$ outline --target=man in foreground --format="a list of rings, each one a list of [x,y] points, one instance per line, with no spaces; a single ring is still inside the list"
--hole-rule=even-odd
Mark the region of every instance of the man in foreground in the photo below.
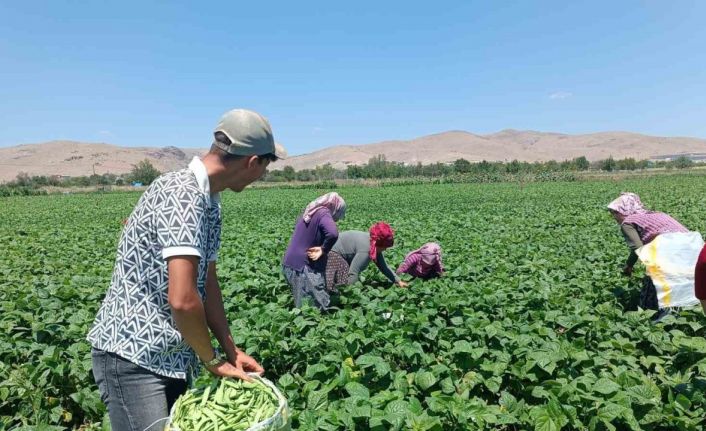
[[[93,348],[93,373],[103,401],[107,406],[113,429],[137,431],[157,429],[159,421],[168,416],[172,404],[187,388],[187,379],[199,369],[199,360],[213,375],[249,379],[247,372],[264,372],[258,362],[234,345],[226,317],[216,271],[216,262],[220,245],[221,221],[220,192],[227,189],[239,192],[264,174],[269,163],[284,157],[284,149],[275,144],[269,122],[259,114],[245,110],[231,110],[222,117],[214,132],[215,140],[209,152],[202,158],[194,158],[186,169],[165,174],[156,179],[144,193],[128,219],[120,239],[111,284],[87,338]],[[211,343],[211,334],[216,338],[225,356],[218,355]]]

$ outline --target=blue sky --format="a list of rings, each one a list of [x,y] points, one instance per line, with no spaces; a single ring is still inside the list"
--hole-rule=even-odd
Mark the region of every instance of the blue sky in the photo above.
[[[221,113],[236,106],[257,110],[270,119],[276,138],[295,155],[332,145],[366,143],[389,139],[406,139],[453,129],[489,133],[508,128],[576,133],[623,130],[659,135],[706,137],[706,1],[423,1],[375,1],[345,2],[190,2],[168,1],[154,2],[42,1],[0,3],[0,146],[65,139],[125,145],[203,147],[210,145],[212,129]]]

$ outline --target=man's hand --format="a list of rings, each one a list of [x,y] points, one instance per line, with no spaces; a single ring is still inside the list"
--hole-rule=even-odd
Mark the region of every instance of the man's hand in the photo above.
[[[631,276],[633,272],[633,267],[631,266],[625,266],[622,271],[622,274],[626,276]]]
[[[207,367],[208,371],[217,376],[224,377],[229,377],[241,379],[247,381],[252,381],[252,379],[243,368],[239,368],[228,362],[224,360],[221,362],[211,367]]]
[[[236,368],[243,370],[246,372],[254,372],[261,376],[264,372],[264,369],[255,359],[248,355],[240,349],[236,349],[237,356],[236,357]]]
[[[307,250],[307,255],[309,259],[313,261],[317,261],[322,255],[323,251],[321,247],[312,247],[308,249]]]
[[[210,367],[206,367],[208,371],[217,376],[238,378],[243,380],[250,381],[252,380],[248,373],[255,373],[261,376],[264,372],[263,367],[253,358],[245,353],[241,349],[236,349],[236,354],[235,365],[225,359],[219,363]]]
[[[395,284],[400,287],[402,288],[406,288],[410,285],[406,282],[401,280],[395,283]]]

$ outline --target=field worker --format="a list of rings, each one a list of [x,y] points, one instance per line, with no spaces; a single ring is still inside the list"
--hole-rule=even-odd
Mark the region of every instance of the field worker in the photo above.
[[[706,244],[702,250],[698,258],[695,269],[695,294],[696,298],[700,300],[704,313],[706,313]]]
[[[293,233],[283,260],[283,274],[292,291],[295,307],[299,308],[305,300],[323,311],[330,306],[331,298],[325,287],[325,267],[326,257],[339,236],[336,222],[345,217],[346,204],[342,197],[335,192],[331,192],[316,199],[307,205],[302,214],[297,220]]]
[[[383,252],[394,245],[394,232],[388,224],[383,222],[378,222],[371,227],[368,232],[358,231],[345,231],[340,234],[327,259],[326,272],[326,285],[329,290],[337,291],[338,286],[355,284],[359,279],[360,273],[365,270],[372,260],[376,266],[390,282],[402,287],[407,287],[407,283],[401,280],[388,266],[384,257]]]
[[[408,274],[416,278],[420,278],[426,280],[433,278],[440,277],[444,271],[441,255],[441,248],[439,244],[432,242],[425,244],[420,248],[409,253],[401,265],[397,269],[397,274]]]
[[[661,233],[689,232],[686,228],[673,218],[665,213],[646,210],[637,194],[631,193],[623,193],[608,205],[608,209],[620,227],[626,243],[630,249],[630,253],[623,270],[623,274],[631,275],[638,257],[635,250],[650,242]],[[645,309],[658,310],[658,303],[655,286],[647,275],[643,281],[643,288],[640,294],[640,306]]]
[[[225,312],[216,270],[221,230],[220,192],[227,189],[239,192],[264,174],[269,163],[283,157],[285,149],[275,144],[269,122],[256,112],[238,109],[224,113],[214,132],[215,140],[208,153],[201,158],[195,157],[185,169],[160,175],[144,192],[130,216],[120,238],[110,287],[87,337],[92,347],[93,374],[103,401],[107,406],[113,430],[137,431],[162,429],[161,419],[166,418],[173,403],[187,388],[187,379],[191,380],[199,368],[199,362],[214,375],[248,380],[247,372],[263,373],[263,368],[234,344]],[[211,334],[216,338],[225,357],[218,354],[211,343]]]

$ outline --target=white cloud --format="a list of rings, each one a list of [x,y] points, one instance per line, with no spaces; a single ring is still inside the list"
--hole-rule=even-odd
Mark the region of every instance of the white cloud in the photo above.
[[[105,136],[113,136],[113,133],[111,131],[105,130],[101,130],[97,132],[98,135]]]
[[[573,93],[569,92],[562,91],[558,91],[558,92],[551,93],[549,96],[550,99],[555,100],[559,100],[569,98],[573,96]]]
[[[319,127],[317,126],[312,128],[312,132],[313,134],[317,134],[325,130],[323,127]]]

